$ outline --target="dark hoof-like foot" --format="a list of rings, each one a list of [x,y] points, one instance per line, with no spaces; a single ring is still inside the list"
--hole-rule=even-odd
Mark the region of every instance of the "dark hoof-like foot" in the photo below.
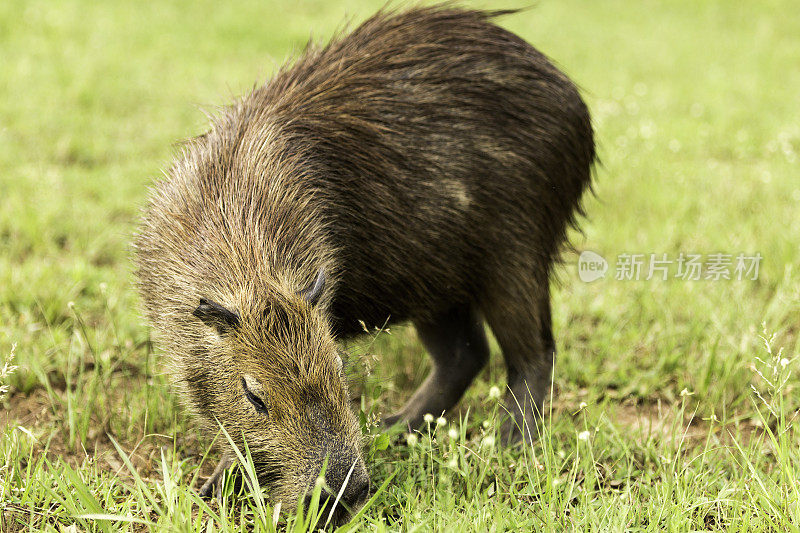
[[[527,426],[527,422],[525,425],[523,438],[523,432],[519,426],[519,424],[514,418],[509,418],[501,425],[500,432],[500,442],[503,446],[510,447],[516,447],[523,446],[526,444],[531,445],[536,438],[532,439],[531,435],[536,433],[536,428],[534,428],[532,432]]]
[[[225,476],[221,473],[218,475],[213,475],[209,477],[199,490],[199,496],[204,499],[209,500],[216,496],[217,500],[221,499],[222,489],[222,481]]]
[[[212,474],[205,482],[200,489],[199,492],[200,497],[204,499],[210,499],[216,496],[219,501],[222,497],[222,482],[223,484],[225,470],[232,464],[232,460],[226,455],[224,455]]]
[[[521,405],[514,393],[509,393],[506,397],[505,408],[508,414],[500,427],[499,436],[501,443],[507,446],[530,445],[539,440],[542,420],[541,413],[541,403],[535,404],[530,398]]]
[[[392,415],[387,417],[386,417],[381,420],[381,426],[386,429],[391,428],[400,423],[401,419],[401,415]]]
[[[411,432],[414,428],[403,416],[399,414],[394,414],[396,415],[391,415],[382,419],[381,423],[382,429],[386,430],[405,431]]]

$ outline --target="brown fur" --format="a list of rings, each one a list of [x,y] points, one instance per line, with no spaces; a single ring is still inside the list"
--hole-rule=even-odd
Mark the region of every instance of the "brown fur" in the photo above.
[[[595,149],[588,112],[574,85],[541,54],[519,38],[487,21],[495,14],[444,6],[380,13],[321,49],[310,45],[297,60],[223,112],[208,133],[191,141],[152,195],[136,244],[140,287],[149,319],[159,332],[163,348],[171,356],[173,372],[194,409],[213,426],[217,418],[236,439],[244,436],[276,498],[292,505],[314,479],[325,453],[357,461],[358,475],[364,476],[358,429],[337,364],[335,339],[359,334],[362,320],[369,327],[412,320],[434,359],[434,372],[398,418],[415,424],[425,408],[449,409],[487,358],[481,315],[487,319],[503,350],[509,372],[509,408],[517,425],[529,423],[549,384],[554,345],[550,329],[548,276],[590,178]],[[221,334],[191,315],[201,298],[212,299],[241,316],[241,326]],[[268,417],[256,413],[245,398],[240,381],[245,372],[259,381],[271,409]],[[297,292],[311,283],[321,267],[328,277],[320,303],[309,306]],[[518,436],[521,429],[507,426],[508,434]]]

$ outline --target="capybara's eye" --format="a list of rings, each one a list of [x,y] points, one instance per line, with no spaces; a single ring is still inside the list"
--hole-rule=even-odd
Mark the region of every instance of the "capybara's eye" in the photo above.
[[[249,389],[247,385],[246,380],[243,378],[241,379],[242,385],[246,397],[254,407],[257,412],[267,415],[268,413],[268,409],[265,402],[258,396]]]

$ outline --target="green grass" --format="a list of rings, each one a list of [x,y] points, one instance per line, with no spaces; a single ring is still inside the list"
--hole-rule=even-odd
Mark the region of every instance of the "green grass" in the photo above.
[[[522,451],[491,446],[499,408],[490,388],[504,386],[501,356],[495,347],[492,362],[445,425],[410,439],[371,436],[368,450],[374,487],[386,486],[345,530],[688,530],[783,531],[800,529],[797,360],[800,344],[800,167],[800,23],[793,1],[731,2],[726,0],[653,2],[544,0],[534,8],[500,21],[548,54],[580,84],[593,113],[602,163],[575,248],[598,252],[613,263],[606,279],[584,284],[577,277],[575,252],[567,255],[554,288],[553,307],[558,350],[552,403],[538,442]],[[161,2],[5,0],[0,7],[0,361],[13,351],[16,372],[0,372],[1,385],[9,386],[0,415],[0,530],[135,531],[275,530],[306,531],[314,521],[285,509],[278,515],[257,490],[237,496],[231,483],[221,504],[201,502],[192,483],[208,474],[216,457],[171,392],[148,331],[138,313],[129,260],[129,241],[148,186],[169,162],[175,141],[204,131],[203,109],[214,109],[263,80],[311,34],[325,40],[346,17],[361,21],[383,1]],[[393,330],[348,346],[365,414],[374,415],[396,408],[424,377],[428,362],[410,327]],[[756,281],[616,281],[613,262],[620,253],[668,254],[673,260],[680,253],[760,253],[764,258]]]

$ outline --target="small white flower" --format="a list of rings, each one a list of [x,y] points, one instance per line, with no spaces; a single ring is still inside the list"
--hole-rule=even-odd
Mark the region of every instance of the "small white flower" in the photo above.
[[[428,413],[426,413],[423,418],[424,418],[424,421],[428,424],[432,423],[434,421],[434,417],[432,414]]]
[[[491,426],[491,424],[489,420],[485,420],[482,424],[482,426],[483,428],[488,430]]]
[[[587,403],[583,401],[581,403],[580,401],[579,407],[578,405],[579,411],[585,409],[587,407]]]
[[[315,485],[316,487],[320,487],[324,485],[325,484],[325,480],[324,476],[318,476],[315,481]]]
[[[67,306],[69,309],[73,309],[75,307],[75,303],[73,301],[69,301],[67,304]]]
[[[482,445],[490,448],[494,446],[495,442],[495,438],[492,435],[488,435],[484,437],[482,441]]]
[[[786,368],[787,365],[788,367],[789,361],[787,358],[783,358],[780,360],[780,364],[782,368]]]
[[[444,426],[447,424],[447,420],[443,417],[438,417],[436,420],[436,425],[439,426]]]
[[[591,434],[590,431],[586,430],[581,432],[578,435],[578,439],[584,441],[588,442],[590,438]]]
[[[409,446],[413,447],[417,445],[418,443],[418,439],[417,435],[413,433],[410,433],[406,435],[406,441],[408,445]]]
[[[692,396],[694,393],[687,390],[689,389],[685,388],[680,392],[680,396],[682,397],[685,397]]]
[[[498,386],[492,386],[489,391],[489,398],[492,399],[499,399],[501,395],[501,392]]]
[[[448,430],[448,434],[449,438],[454,440],[458,439],[459,435],[459,434],[458,430],[454,427],[452,427]]]

